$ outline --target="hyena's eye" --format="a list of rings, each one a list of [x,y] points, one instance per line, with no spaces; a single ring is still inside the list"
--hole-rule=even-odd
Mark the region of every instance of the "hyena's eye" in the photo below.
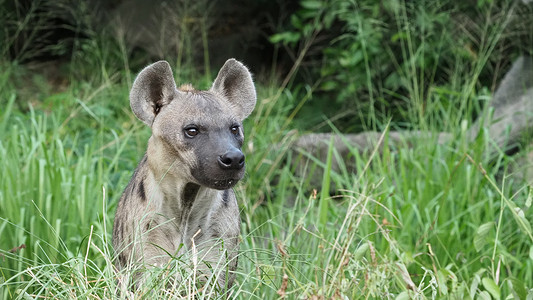
[[[190,138],[192,138],[196,136],[199,132],[198,128],[194,126],[189,126],[184,129],[185,135]]]
[[[239,126],[235,125],[231,127],[230,130],[232,134],[237,135],[239,134]]]

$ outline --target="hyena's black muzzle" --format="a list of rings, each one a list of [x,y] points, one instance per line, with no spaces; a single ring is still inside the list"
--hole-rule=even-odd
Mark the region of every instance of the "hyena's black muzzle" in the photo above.
[[[242,135],[236,135],[230,132],[223,130],[211,132],[207,135],[201,136],[197,136],[195,153],[198,160],[197,167],[192,170],[192,174],[199,184],[212,188],[222,190],[233,187],[244,175],[245,169],[245,157],[240,149],[242,146]]]

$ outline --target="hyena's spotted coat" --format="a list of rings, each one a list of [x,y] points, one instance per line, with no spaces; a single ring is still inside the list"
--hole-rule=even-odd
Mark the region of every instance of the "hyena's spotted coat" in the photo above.
[[[117,267],[121,269],[130,266],[162,266],[168,263],[172,257],[178,257],[195,247],[199,262],[197,267],[206,277],[212,273],[209,268],[221,263],[231,271],[236,269],[240,221],[237,203],[232,187],[244,176],[244,156],[241,151],[244,136],[241,122],[252,112],[256,102],[256,94],[250,73],[242,64],[230,58],[223,66],[209,91],[197,91],[188,85],[177,90],[169,63],[162,60],[143,69],[135,80],[130,95],[131,108],[137,117],[153,129],[149,140],[147,151],[135,171],[118,204],[113,231],[113,244],[118,255]],[[225,287],[231,285],[234,279],[232,271],[226,279],[226,269],[219,267],[218,283]]]

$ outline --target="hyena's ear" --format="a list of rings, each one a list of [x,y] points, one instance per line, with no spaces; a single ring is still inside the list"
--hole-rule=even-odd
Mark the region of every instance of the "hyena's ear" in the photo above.
[[[243,64],[234,59],[228,59],[219,72],[210,90],[211,91],[222,95],[229,101],[238,117],[242,120],[249,116],[256,104],[256,93],[250,72],[248,70]]]
[[[177,93],[178,93],[170,65],[165,61],[159,61],[148,66],[142,70],[134,81],[130,94],[130,105],[133,112],[138,118],[149,126],[151,126],[155,117],[159,112],[161,108],[171,102]]]

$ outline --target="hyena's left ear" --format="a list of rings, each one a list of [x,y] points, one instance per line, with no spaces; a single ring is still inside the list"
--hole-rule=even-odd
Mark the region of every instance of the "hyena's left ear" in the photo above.
[[[159,112],[161,108],[171,102],[178,92],[176,87],[171,68],[168,62],[164,61],[159,61],[148,66],[142,70],[134,81],[130,94],[130,105],[134,113],[138,118],[149,126],[151,126],[155,117]]]
[[[234,59],[228,59],[219,72],[210,90],[211,91],[222,95],[229,101],[238,117],[242,120],[249,116],[256,104],[256,93],[251,74],[243,64]]]

